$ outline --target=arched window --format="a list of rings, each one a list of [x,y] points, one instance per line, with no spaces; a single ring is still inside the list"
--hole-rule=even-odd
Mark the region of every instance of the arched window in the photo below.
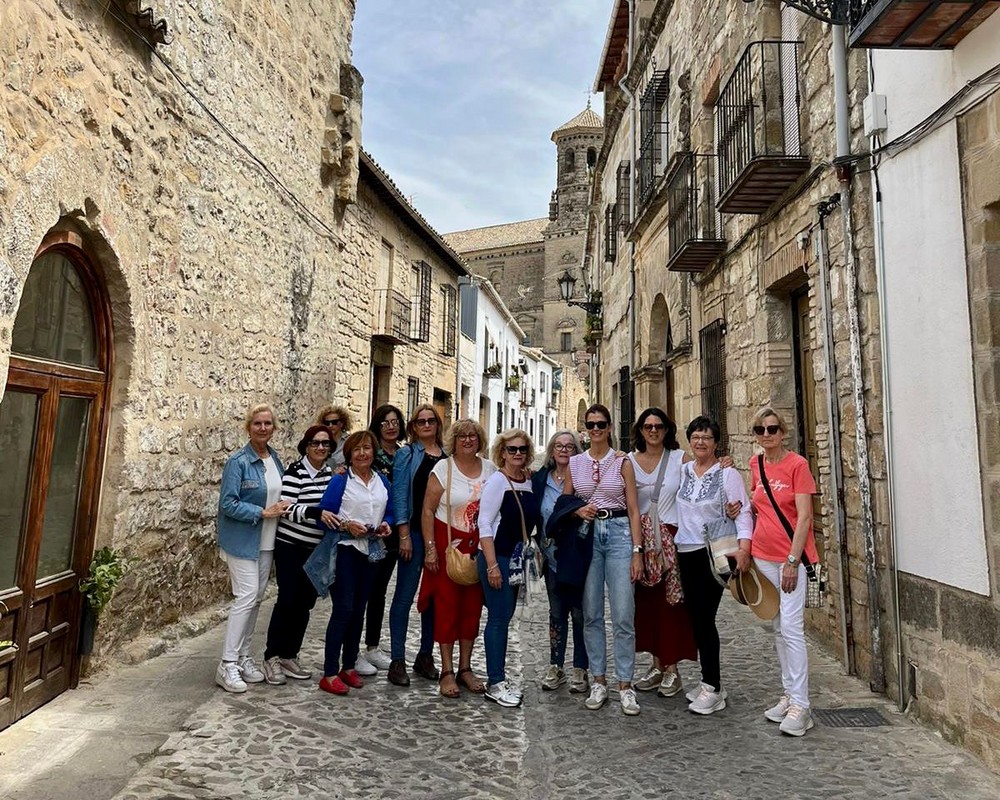
[[[588,168],[592,168],[596,166],[597,160],[597,150],[592,147],[587,149],[587,164]]]
[[[575,152],[572,148],[565,150],[564,159],[564,163],[566,171],[574,171],[576,167],[575,162]]]

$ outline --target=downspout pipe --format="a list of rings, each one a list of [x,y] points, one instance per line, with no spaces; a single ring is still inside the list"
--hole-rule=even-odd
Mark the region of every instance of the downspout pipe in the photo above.
[[[873,502],[861,341],[861,327],[858,303],[858,265],[854,236],[852,188],[853,170],[845,162],[850,156],[850,124],[848,102],[848,68],[845,25],[836,25],[832,27],[835,106],[838,175],[840,179],[845,259],[844,268],[845,297],[849,338],[850,370],[855,416],[855,440],[857,471],[868,596],[868,612],[872,657],[872,690],[881,693],[885,691],[885,670],[881,624],[881,615]]]
[[[636,160],[636,111],[635,96],[628,88],[627,81],[632,72],[635,47],[635,0],[628,0],[629,16],[629,27],[627,51],[627,68],[625,76],[619,83],[620,90],[629,98],[629,159],[630,163],[629,178],[629,214],[634,217],[635,211]],[[629,256],[628,356],[629,380],[634,382],[636,333],[636,291],[635,256],[635,243],[630,241]],[[631,401],[634,405],[634,396]]]

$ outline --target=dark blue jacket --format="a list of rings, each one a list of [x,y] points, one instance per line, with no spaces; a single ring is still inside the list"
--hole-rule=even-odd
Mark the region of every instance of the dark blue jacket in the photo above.
[[[580,520],[573,512],[585,505],[587,501],[575,495],[563,495],[556,502],[556,506],[546,525],[546,535],[555,542],[558,567],[556,571],[556,583],[583,588],[593,553],[592,524]]]

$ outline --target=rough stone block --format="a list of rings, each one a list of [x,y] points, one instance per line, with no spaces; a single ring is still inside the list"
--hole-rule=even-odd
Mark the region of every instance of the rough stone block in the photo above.
[[[948,587],[942,586],[940,590],[940,610],[942,635],[949,640],[983,652],[993,658],[1000,657],[1000,610],[990,599]]]
[[[921,578],[904,573],[899,574],[899,595],[900,613],[904,622],[911,624],[921,629],[935,631],[940,629],[940,619],[938,607],[939,601],[939,585]]]

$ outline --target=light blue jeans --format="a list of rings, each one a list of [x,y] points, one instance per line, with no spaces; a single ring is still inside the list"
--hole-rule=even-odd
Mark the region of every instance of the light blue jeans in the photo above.
[[[634,589],[630,575],[633,545],[627,516],[594,521],[593,533],[593,556],[587,575],[583,593],[584,637],[592,674],[596,676],[606,675],[607,648],[604,611],[606,585],[611,615],[615,669],[619,682],[630,683],[633,678],[635,657],[634,608]]]

